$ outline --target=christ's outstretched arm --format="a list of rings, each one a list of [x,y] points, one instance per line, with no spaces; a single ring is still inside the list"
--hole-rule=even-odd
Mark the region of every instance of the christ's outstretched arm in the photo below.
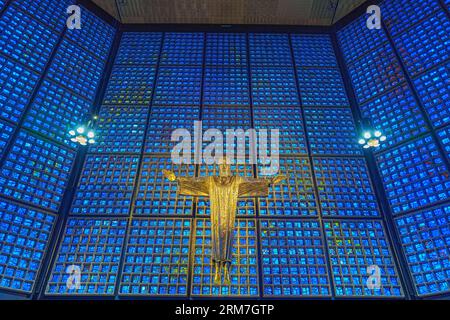
[[[278,184],[287,179],[287,177],[283,175],[279,175],[269,179],[263,178],[256,179],[252,178],[245,178],[239,186],[239,190],[238,195],[240,197],[268,197],[270,185],[271,186]]]
[[[164,176],[170,181],[174,182],[178,182],[179,187],[178,191],[180,195],[189,196],[209,196],[208,183],[208,178],[198,178],[180,177],[176,177],[175,173],[171,171],[167,170],[163,170]]]

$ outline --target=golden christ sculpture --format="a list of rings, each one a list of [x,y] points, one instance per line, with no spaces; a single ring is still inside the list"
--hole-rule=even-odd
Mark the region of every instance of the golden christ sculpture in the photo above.
[[[214,280],[215,284],[221,284],[221,279],[220,274],[222,274],[226,284],[230,284],[230,268],[232,260],[232,250],[237,204],[238,198],[255,197],[268,197],[270,186],[280,183],[287,178],[281,175],[268,179],[263,178],[259,179],[239,177],[241,176],[231,176],[231,166],[224,161],[219,166],[219,176],[212,176],[199,178],[189,177],[178,177],[171,171],[163,170],[163,173],[168,180],[178,183],[178,191],[180,195],[209,197],[210,202],[212,241],[212,260],[214,264],[215,273]]]

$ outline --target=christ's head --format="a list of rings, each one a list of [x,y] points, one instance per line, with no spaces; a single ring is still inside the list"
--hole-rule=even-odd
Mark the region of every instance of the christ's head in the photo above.
[[[231,167],[228,163],[227,165],[226,157],[225,159],[224,157],[219,165],[219,176],[224,177],[232,176],[231,175]]]

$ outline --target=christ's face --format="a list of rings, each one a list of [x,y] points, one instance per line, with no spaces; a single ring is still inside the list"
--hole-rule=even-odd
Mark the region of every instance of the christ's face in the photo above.
[[[226,164],[227,163],[223,163],[219,165],[219,176],[222,177],[226,177],[231,176],[231,169],[230,165]]]

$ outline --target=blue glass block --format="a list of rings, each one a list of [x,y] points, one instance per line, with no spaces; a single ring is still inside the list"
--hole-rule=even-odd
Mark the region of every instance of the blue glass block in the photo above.
[[[300,107],[256,107],[253,109],[254,119],[254,126],[257,131],[266,130],[269,134],[271,129],[279,129],[279,151],[280,155],[307,154],[307,149],[301,111]],[[269,135],[269,139],[271,139],[271,135]]]
[[[190,246],[192,219],[150,219],[134,218],[131,223],[129,231],[128,243],[125,250],[124,263],[120,286],[120,295],[159,296],[187,296],[187,289]]]
[[[435,127],[450,124],[450,63],[449,63],[426,73],[414,80],[414,84],[418,92],[420,98],[426,110],[431,121]]]
[[[88,155],[81,172],[81,176],[73,203],[71,213],[76,214],[99,215],[99,214],[114,215],[128,215],[129,213],[134,184],[139,163],[139,156],[117,155]]]
[[[162,33],[144,32],[125,32],[122,36],[120,45],[115,62],[117,64],[125,64],[129,65],[138,64],[155,65],[158,61],[162,38]]]
[[[65,26],[66,28],[66,22],[69,15],[66,12],[68,7],[75,2],[71,0],[15,0],[11,3],[18,7],[22,12],[26,12],[30,15],[34,17],[34,19],[42,24],[44,24],[48,27],[54,29],[56,33],[60,33]]]
[[[65,296],[86,295],[109,296],[114,295],[116,281],[127,229],[127,219],[97,218],[70,218],[67,222],[51,273],[47,283],[45,294],[51,296]],[[70,272],[68,267],[79,268],[80,272],[80,279],[78,287]]]
[[[0,0],[0,10],[2,10],[6,3],[6,0]]]
[[[81,6],[81,10],[82,18],[81,29],[74,29],[72,30],[68,29],[65,36],[75,43],[96,56],[103,62],[106,62],[109,56],[110,51],[114,38],[116,32],[115,28],[88,10]]]
[[[247,51],[246,34],[220,33],[207,33],[206,56],[206,65],[247,65]]]
[[[271,187],[268,198],[259,198],[259,212],[261,216],[283,216],[287,217],[304,216],[317,216],[317,205],[314,193],[314,188],[312,179],[311,166],[307,158],[280,157],[277,162],[274,158],[272,163],[263,163],[258,166],[258,176],[263,177],[263,168],[274,170],[278,169],[278,174],[286,175],[287,179],[282,183]]]
[[[15,63],[0,56],[0,116],[16,123],[19,122],[23,112],[28,104],[34,89],[39,79],[38,75]]]
[[[150,105],[152,94],[156,69],[153,67],[133,65],[135,66],[116,65],[113,69],[108,85],[104,100],[104,104],[119,104]]]
[[[165,33],[163,48],[161,55],[161,64],[166,65],[202,65],[203,61],[204,33]]]
[[[351,220],[347,221],[339,220],[328,220],[324,222],[326,238],[328,245],[328,250],[336,296],[341,297],[356,297],[360,298],[371,297],[403,297],[403,291],[394,262],[395,261],[390,249],[390,245],[381,221],[373,220]],[[368,268],[372,266],[377,266],[380,270],[380,288],[371,289],[367,286],[369,278],[372,274]]]
[[[379,216],[377,201],[371,182],[367,166],[364,158],[314,158],[313,162],[322,210],[323,216],[346,216],[351,217],[355,216],[374,217]]]
[[[206,105],[250,105],[249,88],[249,82],[248,69],[245,67],[207,67],[205,73],[203,103]]]
[[[295,62],[298,67],[338,67],[336,58],[330,35],[300,34],[291,35],[293,51],[294,51]]]
[[[255,198],[248,198],[238,198],[237,207],[237,216],[256,216]],[[231,168],[232,175],[238,176],[246,178],[254,178],[253,165],[249,164],[248,160],[244,163],[238,163],[237,164],[235,160],[234,163],[230,164]],[[205,197],[198,197],[197,200],[196,210],[197,208],[196,215],[199,216],[210,215],[210,203],[209,198]],[[218,176],[219,174],[218,166],[215,164],[209,165],[203,164],[200,166],[199,177]]]
[[[255,34],[251,33],[249,36],[249,41],[250,59],[251,65],[256,66],[270,65],[271,66],[288,66],[292,65],[292,59],[288,34],[263,34],[265,33]]]
[[[294,72],[293,68],[283,68],[261,67],[252,67],[251,73],[252,86],[253,106],[297,106],[300,104],[296,85]]]
[[[440,141],[444,147],[446,153],[449,160],[450,160],[450,127],[447,127],[437,132],[438,137],[440,140]]]
[[[440,10],[439,0],[423,0],[419,1],[409,0],[385,0],[381,5],[382,14],[383,19],[391,35],[395,36],[400,33],[411,27],[411,26],[430,14]]]
[[[365,14],[348,25],[337,33],[338,40],[345,59],[347,63],[353,62],[366,54],[373,52],[377,47],[387,43],[388,39],[384,30],[385,29],[376,29],[370,30],[367,26],[367,20],[370,15]]]
[[[0,159],[3,155],[3,153],[16,127],[7,122],[0,120]]]
[[[92,106],[89,102],[75,95],[66,89],[48,80],[44,80],[38,91],[29,111],[25,117],[24,126],[47,137],[75,148],[76,144],[70,141],[68,132],[73,129],[82,122],[84,117],[90,110]]]
[[[348,66],[349,71],[357,98],[360,104],[396,86],[405,80],[401,67],[390,45],[385,45],[372,50],[368,55],[352,64]]]
[[[45,27],[38,23],[29,16],[19,11],[14,6],[9,6],[0,19],[0,30],[2,30],[0,37],[0,52],[28,67],[40,73],[43,71],[58,40],[58,35],[54,34],[50,29]]]
[[[444,0],[444,2],[447,6],[447,8],[450,12],[450,0]]]
[[[58,211],[63,196],[65,191],[75,157],[75,152],[52,143],[42,140],[21,129],[0,171],[0,193],[5,196],[20,200],[53,211]]]
[[[90,147],[90,152],[105,153],[140,153],[142,148],[149,109],[149,106],[110,106],[104,105],[101,108],[97,122],[96,130],[96,143]]]
[[[61,43],[52,62],[48,71],[48,77],[90,101],[94,101],[95,99],[98,86],[103,74],[104,63],[98,60],[84,50],[64,39]]]
[[[312,154],[317,155],[321,155],[325,154],[332,155],[362,155],[362,149],[358,142],[357,134],[351,111],[347,108],[332,109],[326,108],[304,108],[308,135]]]
[[[447,204],[404,216],[395,220],[410,272],[412,275],[418,295],[423,296],[432,294],[445,293],[450,291],[450,262],[449,258],[450,252],[450,206]]]
[[[414,76],[437,65],[450,59],[450,19],[444,12],[440,11],[435,15],[429,18],[402,34],[393,38],[394,42],[403,61],[410,74]]]
[[[427,126],[417,102],[408,86],[404,85],[396,88],[394,90],[380,96],[360,106],[363,116],[371,120],[375,128],[379,129],[387,138],[376,151],[379,151],[387,147],[391,147],[427,131]]]
[[[32,292],[42,262],[45,255],[56,218],[54,215],[13,203],[4,199],[0,199],[0,271],[0,287],[28,293]]]
[[[418,209],[424,206],[432,204],[450,198],[450,182],[449,173],[436,145],[431,136],[426,136],[376,156],[376,158],[390,205],[394,214],[398,214],[404,212]]]
[[[195,231],[193,241],[194,246],[193,251],[193,259],[191,285],[191,296],[200,297],[259,297],[259,291],[258,267],[257,248],[257,238],[256,221],[253,219],[237,219],[235,223],[235,231],[233,239],[232,260],[230,271],[231,285],[218,285],[214,284],[214,270],[212,261],[211,224],[210,219],[195,219]]]
[[[162,216],[179,215],[191,215],[193,212],[193,197],[179,195],[178,190],[177,183],[168,181],[164,176],[162,172],[164,169],[173,171],[177,177],[195,177],[195,164],[185,165],[174,165],[171,159],[170,155],[164,156],[156,155],[154,156],[144,156],[141,166],[141,174],[139,178],[138,190],[134,214],[141,215],[158,215]]]
[[[159,70],[157,85],[153,104],[158,105],[199,105],[200,101],[202,77],[202,67],[161,67]]]
[[[307,68],[299,68],[298,73],[300,92],[303,106],[349,106],[349,102],[347,96],[344,85],[339,69],[333,69],[319,68],[315,69]]]
[[[329,297],[331,293],[330,282],[327,267],[323,237],[319,221],[311,220],[260,220],[261,258],[264,297]]]

